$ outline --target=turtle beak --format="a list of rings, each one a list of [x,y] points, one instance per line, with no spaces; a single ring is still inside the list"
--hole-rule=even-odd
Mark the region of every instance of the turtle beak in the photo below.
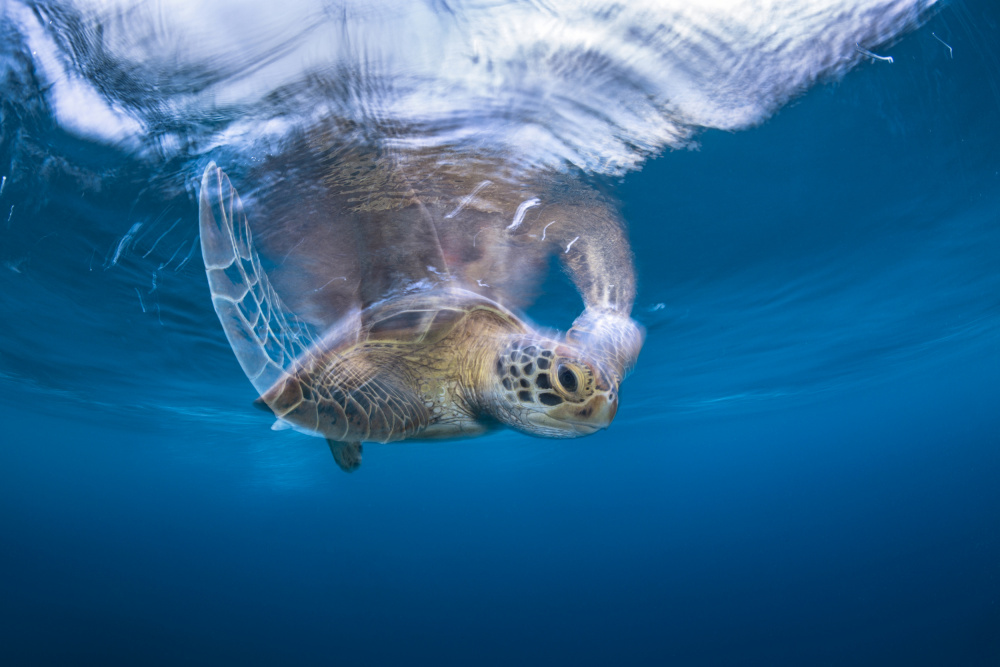
[[[573,420],[576,424],[589,426],[595,431],[599,429],[605,429],[609,427],[617,412],[618,406],[617,396],[614,391],[607,394],[599,394],[593,397],[582,409],[577,411],[579,421]]]
[[[556,425],[569,437],[589,435],[599,430],[608,428],[615,416],[618,408],[617,393],[613,391],[594,396],[582,406],[565,406],[543,413],[537,413],[529,417],[530,421],[540,426],[552,427]]]
[[[610,425],[617,413],[618,405],[617,394],[613,392],[606,397],[603,397],[605,404],[600,414],[604,417],[604,428],[606,428]]]

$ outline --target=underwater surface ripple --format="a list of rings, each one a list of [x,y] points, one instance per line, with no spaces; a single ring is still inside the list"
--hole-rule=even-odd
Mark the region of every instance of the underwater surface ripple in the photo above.
[[[998,664],[1000,649],[1000,198],[1000,10],[987,0],[745,3],[700,3],[360,3],[224,3],[9,2],[0,6],[0,411],[6,427],[0,454],[0,570],[0,653],[16,664],[341,663],[348,664]],[[640,292],[632,316],[646,328],[646,342],[610,430],[573,442],[535,440],[509,432],[471,441],[371,446],[363,472],[338,476],[322,442],[270,428],[213,312],[197,235],[197,189],[203,167],[213,158],[250,184],[262,163],[305,129],[319,126],[365,141],[377,134],[403,156],[447,150],[507,155],[520,178],[553,170],[575,174],[620,198],[636,258]],[[569,279],[554,268],[527,315],[541,325],[565,330],[581,306]]]

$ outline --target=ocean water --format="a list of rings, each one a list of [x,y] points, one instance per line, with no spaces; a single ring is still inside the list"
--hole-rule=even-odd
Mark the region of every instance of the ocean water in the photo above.
[[[1000,665],[1000,8],[992,0],[702,3],[263,3],[0,3],[0,417],[0,660],[5,664]],[[582,439],[546,441],[503,430],[479,439],[366,445],[362,469],[344,475],[322,440],[270,427],[212,309],[197,237],[197,185],[208,161],[223,163],[253,198],[266,203],[268,159],[318,127],[411,154],[501,155],[521,177],[554,171],[597,184],[620,199],[635,255],[639,292],[632,315],[646,330],[645,344],[610,429]],[[527,314],[543,325],[565,329],[581,309],[568,280],[554,269]]]

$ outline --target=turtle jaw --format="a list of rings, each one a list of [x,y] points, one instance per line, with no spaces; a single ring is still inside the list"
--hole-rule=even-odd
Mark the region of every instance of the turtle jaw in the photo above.
[[[526,421],[547,435],[553,435],[551,431],[559,431],[557,437],[579,437],[589,435],[608,428],[615,417],[618,407],[616,391],[595,395],[583,405],[564,405],[557,408],[544,411],[533,411],[527,415]]]

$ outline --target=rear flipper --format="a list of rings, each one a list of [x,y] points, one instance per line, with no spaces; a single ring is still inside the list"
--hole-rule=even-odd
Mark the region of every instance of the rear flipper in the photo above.
[[[362,444],[357,442],[347,443],[339,442],[332,440],[326,440],[336,462],[341,469],[346,472],[352,472],[360,467],[362,458]]]

